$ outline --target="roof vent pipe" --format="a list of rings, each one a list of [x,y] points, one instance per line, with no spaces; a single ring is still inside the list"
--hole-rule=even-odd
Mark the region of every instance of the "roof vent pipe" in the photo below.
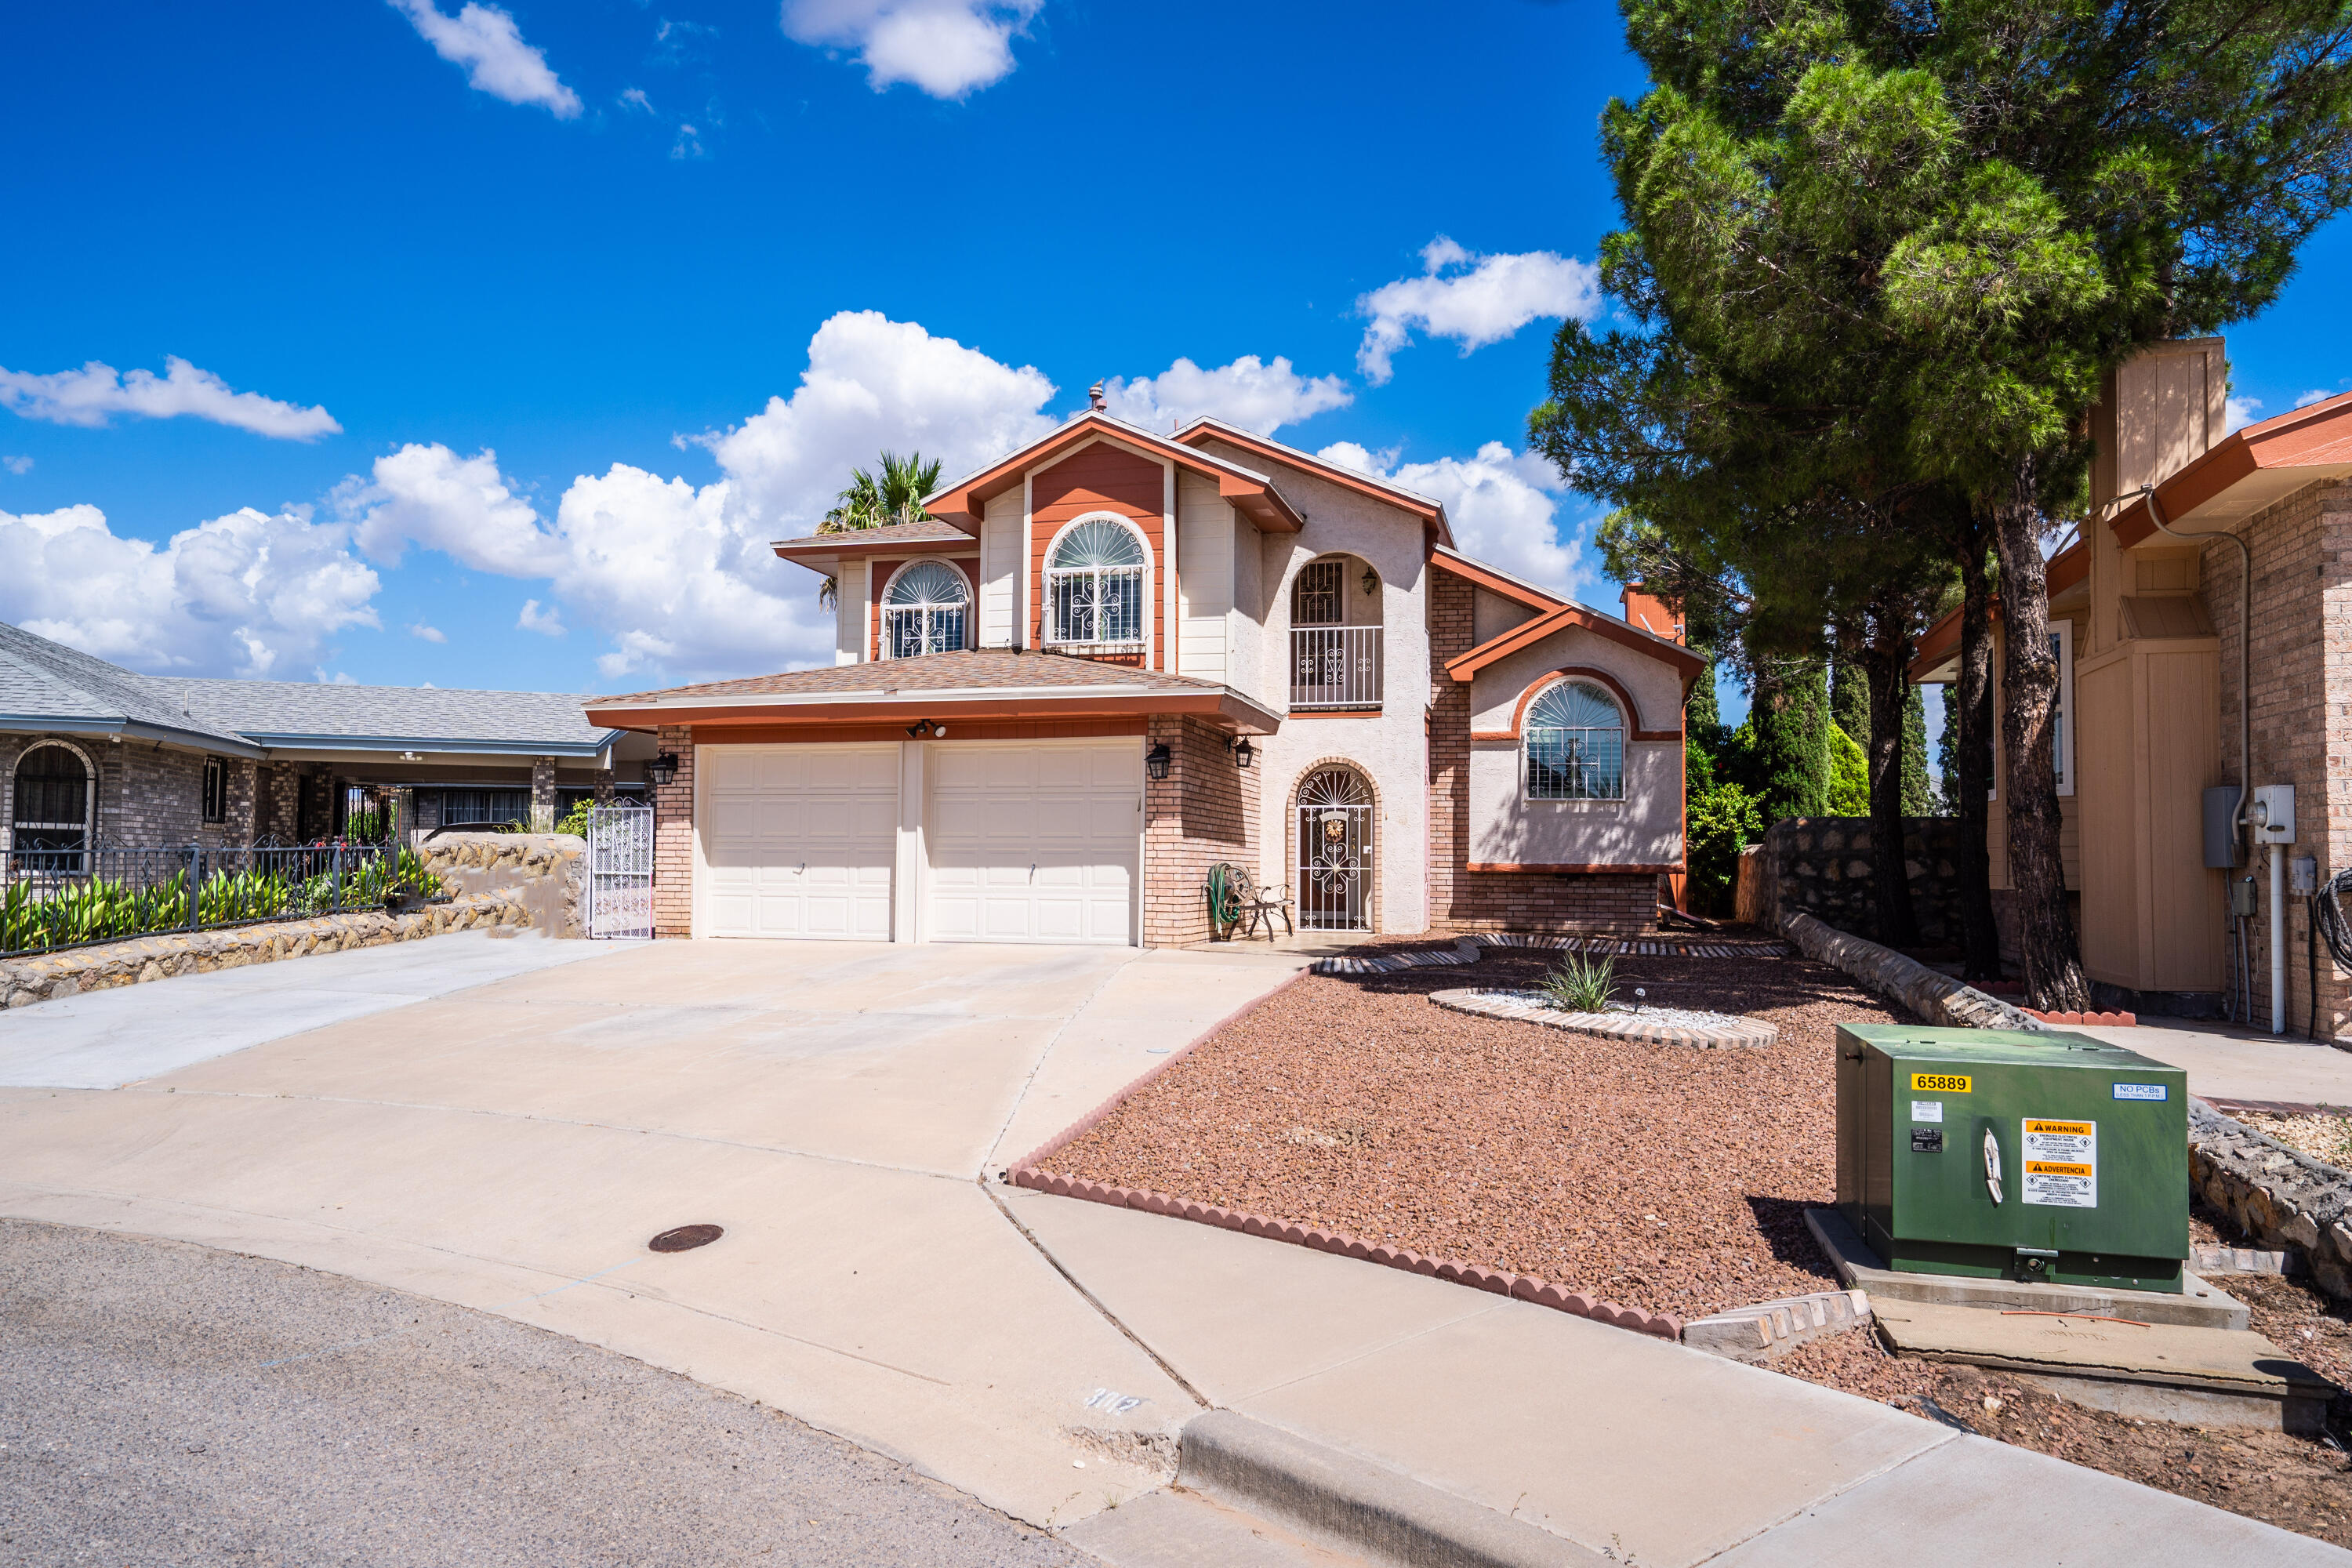
[[[2242,558],[2240,637],[2241,666],[2240,696],[2241,761],[2237,806],[2232,817],[2232,832],[2243,834],[2251,795],[2251,626],[2252,574],[2251,548],[2241,535],[2225,530],[2184,534],[2166,524],[2154,484],[2150,483],[2133,493],[2145,499],[2152,526],[2166,535],[2189,543],[2225,538],[2237,546]]]

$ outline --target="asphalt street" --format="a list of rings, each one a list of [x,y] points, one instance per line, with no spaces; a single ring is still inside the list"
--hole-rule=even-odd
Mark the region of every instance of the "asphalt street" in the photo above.
[[[768,1407],[541,1330],[328,1274],[196,1246],[0,1220],[0,1564],[1079,1564],[1091,1559],[944,1486]]]

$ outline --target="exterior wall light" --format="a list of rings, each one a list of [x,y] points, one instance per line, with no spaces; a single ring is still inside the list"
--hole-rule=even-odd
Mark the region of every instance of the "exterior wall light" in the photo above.
[[[1229,742],[1229,748],[1232,752],[1238,768],[1246,769],[1252,766],[1256,752],[1246,737],[1239,737]]]
[[[1170,773],[1171,756],[1169,746],[1164,742],[1153,746],[1146,756],[1147,777],[1156,781],[1167,779]]]
[[[941,738],[947,733],[946,726],[936,721],[926,720],[921,720],[908,727],[906,731],[910,738],[919,740],[926,737]]]
[[[646,763],[645,770],[647,780],[657,788],[667,786],[674,781],[678,768],[678,757],[675,752],[664,752]]]
[[[1380,580],[1375,571],[1368,565],[1360,581],[1364,591],[1369,595],[1375,594],[1379,588]]]

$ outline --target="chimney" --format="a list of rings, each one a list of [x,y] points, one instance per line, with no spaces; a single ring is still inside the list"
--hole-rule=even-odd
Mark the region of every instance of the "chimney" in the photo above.
[[[1642,584],[1628,584],[1622,588],[1622,617],[1635,627],[1679,644],[1685,641],[1683,618],[1662,599],[1647,591]]]
[[[2117,498],[2137,492],[2143,485],[2163,482],[2220,442],[2227,431],[2228,371],[2223,339],[2208,337],[2165,342],[2147,349],[2107,375],[2091,417],[2095,449],[2091,483],[2092,516],[2104,519],[2111,514]]]

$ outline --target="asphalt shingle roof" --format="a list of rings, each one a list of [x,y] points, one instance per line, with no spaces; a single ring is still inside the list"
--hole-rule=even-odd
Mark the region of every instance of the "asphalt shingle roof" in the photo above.
[[[937,519],[925,519],[903,523],[888,524],[875,528],[815,534],[775,542],[772,547],[778,550],[818,546],[836,548],[853,544],[861,546],[894,543],[957,543],[970,545],[976,542],[974,536]]]
[[[509,743],[520,752],[544,747],[594,748],[609,732],[587,721],[580,697],[553,693],[376,687],[152,676],[130,670],[0,622],[0,717],[20,724],[49,720],[168,730],[235,746],[301,742],[328,745],[338,740],[415,742],[421,750],[434,742]]]
[[[960,689],[1129,687],[1172,690],[1222,690],[1218,683],[1058,654],[979,649],[817,668],[586,700],[591,710],[668,700],[804,693],[950,690]]]

